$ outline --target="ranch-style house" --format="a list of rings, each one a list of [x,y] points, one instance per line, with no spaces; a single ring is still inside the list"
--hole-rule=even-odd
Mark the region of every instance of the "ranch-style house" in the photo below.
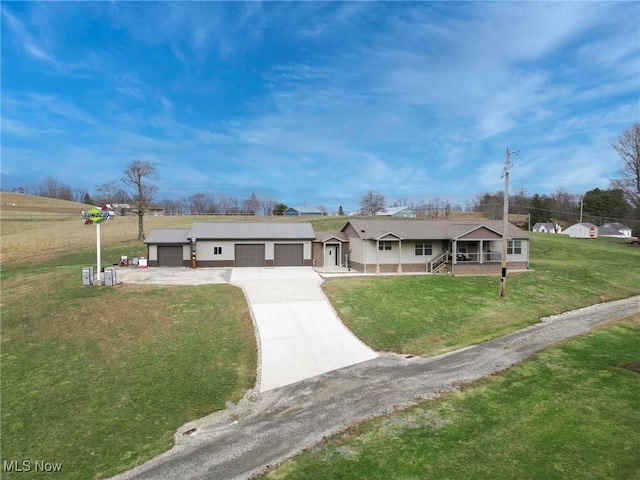
[[[502,259],[502,221],[466,221],[399,219],[349,219],[339,232],[315,232],[310,222],[197,222],[189,229],[153,229],[146,240],[149,266],[234,267],[269,267],[292,266],[347,267],[365,273],[392,273],[415,272],[436,273],[446,271],[453,275],[476,274],[500,274]],[[512,269],[529,269],[529,234],[510,224],[508,230],[507,268]]]

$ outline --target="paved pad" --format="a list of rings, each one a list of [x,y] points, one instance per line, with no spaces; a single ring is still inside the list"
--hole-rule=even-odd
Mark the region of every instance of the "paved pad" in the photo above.
[[[244,289],[255,319],[260,339],[261,355],[261,366],[259,390],[263,392],[290,384],[341,368],[376,358],[377,354],[364,344],[345,327],[335,313],[320,286],[323,279],[310,267],[281,267],[273,269],[255,268],[235,268],[231,276],[231,283]]]
[[[167,285],[197,285],[223,283],[228,283],[231,275],[231,269],[211,268],[197,269],[174,267],[158,267],[148,268],[126,267],[117,267],[116,272],[117,282],[136,284]]]

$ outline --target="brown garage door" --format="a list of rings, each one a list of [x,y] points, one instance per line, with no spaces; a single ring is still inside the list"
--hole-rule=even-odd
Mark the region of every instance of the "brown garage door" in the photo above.
[[[303,249],[303,244],[275,244],[274,260],[275,266],[304,266]]]
[[[237,244],[235,247],[235,267],[265,267],[265,244]]]
[[[176,267],[183,266],[183,246],[158,246],[157,248],[158,262],[158,266],[165,267]]]

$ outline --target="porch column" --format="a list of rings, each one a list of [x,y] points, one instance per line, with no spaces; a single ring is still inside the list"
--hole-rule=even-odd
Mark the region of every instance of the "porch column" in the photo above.
[[[455,275],[456,266],[457,262],[457,241],[454,239],[452,243],[452,270],[450,274]]]
[[[379,239],[376,239],[376,262],[375,273],[378,274],[380,273],[379,258]]]
[[[399,245],[398,262],[397,273],[400,274],[402,273],[402,263],[401,258],[402,260],[401,250],[402,242],[403,241],[399,240]]]
[[[480,258],[479,263],[482,264],[483,262],[484,253],[483,246],[483,240],[480,240],[480,250],[479,254]]]

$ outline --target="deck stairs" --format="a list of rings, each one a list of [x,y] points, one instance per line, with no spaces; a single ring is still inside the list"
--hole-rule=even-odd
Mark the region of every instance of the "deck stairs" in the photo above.
[[[446,271],[449,256],[449,252],[445,251],[439,255],[434,258],[434,259],[427,263],[427,272],[430,273],[435,274],[439,273],[444,270]]]

